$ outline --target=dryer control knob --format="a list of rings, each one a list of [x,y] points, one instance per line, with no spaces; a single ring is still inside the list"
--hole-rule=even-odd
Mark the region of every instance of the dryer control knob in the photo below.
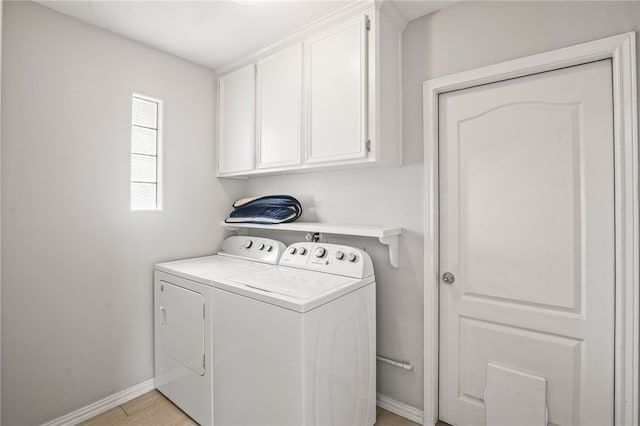
[[[354,253],[349,253],[347,256],[347,260],[350,262],[355,262],[357,259],[357,255]]]
[[[301,255],[305,255],[307,253],[307,249],[303,247],[300,248],[298,253]]]
[[[248,240],[244,243],[244,247],[248,249],[252,247],[253,243],[253,241],[252,240]]]
[[[265,246],[265,244],[261,243],[259,247],[258,246],[258,250],[264,250]]]
[[[296,254],[297,250],[295,247],[291,247],[289,250],[289,253],[293,255]]]
[[[273,250],[273,246],[272,245],[268,245],[266,250],[268,251],[266,252],[271,252]]]
[[[345,256],[345,254],[341,251],[337,251],[335,254],[336,259],[341,260],[343,260]]]
[[[321,247],[318,247],[315,252],[315,256],[318,258],[321,258],[325,256],[326,252],[325,248]]]

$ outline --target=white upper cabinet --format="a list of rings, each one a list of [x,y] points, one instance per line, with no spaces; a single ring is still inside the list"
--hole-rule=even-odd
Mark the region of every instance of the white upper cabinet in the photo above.
[[[277,167],[295,166],[301,164],[302,130],[302,44],[297,44],[291,47],[277,52],[258,61],[257,66],[256,128],[257,132],[257,169],[263,169]]]
[[[305,44],[308,75],[307,87],[308,91],[307,103],[308,131],[307,142],[308,150],[307,163],[339,161],[366,158],[367,124],[367,26],[368,16],[360,16],[355,19],[349,20],[309,39]]]
[[[219,81],[219,109],[218,170],[219,175],[243,173],[254,169],[254,125],[255,103],[255,65],[250,64],[223,76]]]
[[[401,37],[406,23],[389,3],[358,2],[327,18],[290,35],[285,39],[235,64],[216,70],[220,78],[218,161],[218,176],[243,176],[370,165],[401,165]]]

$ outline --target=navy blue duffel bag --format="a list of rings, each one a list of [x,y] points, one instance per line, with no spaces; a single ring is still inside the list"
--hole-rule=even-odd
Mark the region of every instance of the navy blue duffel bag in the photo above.
[[[302,208],[300,202],[292,196],[284,195],[268,195],[268,196],[244,198],[237,201],[233,204],[234,209],[225,221],[227,223],[245,223],[268,224],[288,223],[296,220],[302,215]]]

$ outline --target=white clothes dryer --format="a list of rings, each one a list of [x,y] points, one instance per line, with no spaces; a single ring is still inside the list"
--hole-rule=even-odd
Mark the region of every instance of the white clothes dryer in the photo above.
[[[212,332],[213,286],[222,279],[275,267],[285,248],[285,244],[271,239],[239,236],[226,238],[221,245],[217,255],[157,264],[154,271],[155,343],[155,369],[156,387],[160,391],[201,425],[213,425],[213,343]]]
[[[212,291],[214,403],[214,425],[232,425],[371,426],[376,422],[376,312],[375,279],[371,260],[367,252],[351,247],[319,243],[297,243],[288,247],[280,259],[279,266],[221,280]]]

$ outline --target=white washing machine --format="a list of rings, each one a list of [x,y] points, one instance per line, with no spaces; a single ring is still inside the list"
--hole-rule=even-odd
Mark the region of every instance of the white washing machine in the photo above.
[[[280,259],[279,266],[221,280],[212,291],[214,406],[214,425],[221,425],[293,425],[297,426],[326,425],[345,426],[349,425],[368,426],[375,424],[376,380],[375,358],[376,344],[376,323],[375,280],[371,259],[367,253],[356,248],[322,243],[297,243],[288,247]]]
[[[221,245],[217,255],[157,264],[154,271],[155,343],[155,367],[156,387],[165,395],[200,424],[213,425],[213,343],[212,332],[213,286],[222,279],[275,267],[285,248],[283,243],[271,239],[252,237],[229,237]]]

